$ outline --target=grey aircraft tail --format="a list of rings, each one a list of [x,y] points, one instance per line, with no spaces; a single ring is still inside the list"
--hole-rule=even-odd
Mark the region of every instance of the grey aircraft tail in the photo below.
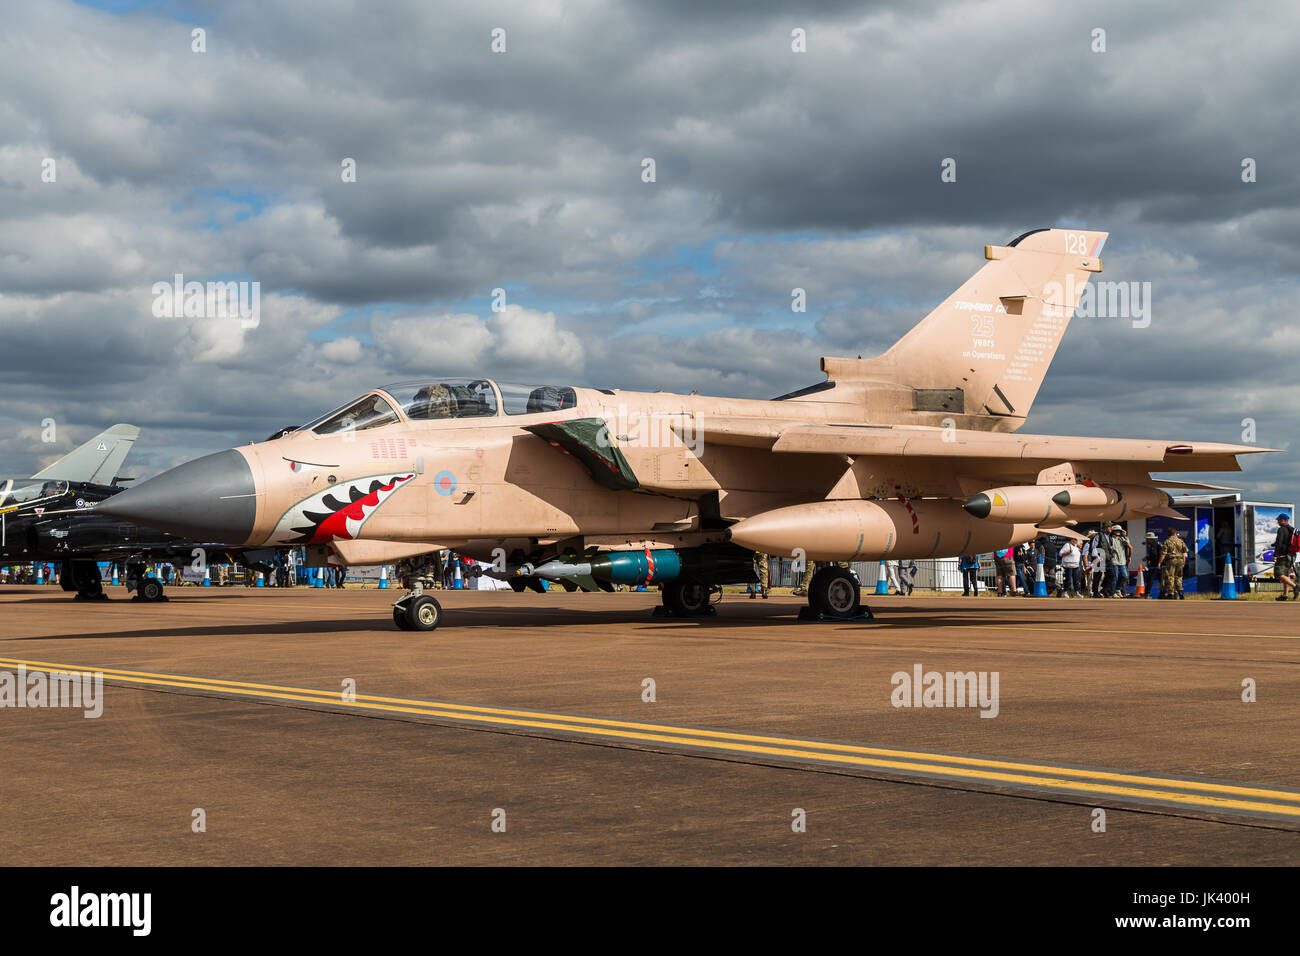
[[[46,479],[93,483],[107,485],[112,483],[139,434],[140,428],[127,424],[115,424],[53,463],[32,477],[36,479]]]

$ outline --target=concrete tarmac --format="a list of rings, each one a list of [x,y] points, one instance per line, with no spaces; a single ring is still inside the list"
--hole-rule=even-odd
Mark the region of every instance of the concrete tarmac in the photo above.
[[[396,631],[388,609],[398,590],[172,588],[168,604],[140,604],[113,587],[108,602],[79,603],[53,587],[0,586],[0,674],[63,668],[104,672],[103,715],[91,720],[74,708],[0,706],[0,861],[21,865],[206,864],[1152,864],[1255,865],[1300,863],[1300,604],[870,596],[875,622],[797,624],[798,598],[725,596],[716,617],[692,620],[651,617],[658,593],[439,592],[445,625],[429,635]],[[997,706],[898,706],[897,673],[912,675],[919,672],[997,674]],[[199,809],[207,830],[193,831]]]

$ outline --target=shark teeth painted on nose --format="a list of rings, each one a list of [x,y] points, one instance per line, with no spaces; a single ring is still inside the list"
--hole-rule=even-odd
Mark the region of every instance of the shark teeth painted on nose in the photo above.
[[[415,477],[411,472],[401,476],[364,478],[339,484],[302,500],[282,517],[272,537],[273,542],[288,544],[323,543],[339,539],[350,540],[358,536],[366,520],[401,486]]]

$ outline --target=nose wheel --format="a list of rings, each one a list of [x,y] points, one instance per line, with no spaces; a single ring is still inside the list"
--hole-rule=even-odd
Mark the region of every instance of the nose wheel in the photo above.
[[[442,608],[438,601],[429,595],[422,594],[407,597],[393,605],[393,620],[399,630],[410,631],[433,631],[441,624]]]
[[[147,569],[144,564],[132,561],[126,565],[126,582],[128,591],[135,591],[135,600],[152,603],[167,601],[162,582],[155,578],[146,576]]]

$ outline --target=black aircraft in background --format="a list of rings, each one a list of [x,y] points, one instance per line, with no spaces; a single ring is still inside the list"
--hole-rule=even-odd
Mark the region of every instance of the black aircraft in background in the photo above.
[[[60,563],[60,586],[83,600],[105,599],[98,561],[116,562],[124,566],[126,587],[144,601],[165,600],[163,584],[157,578],[145,576],[148,563],[168,559],[178,568],[202,561],[202,565],[241,562],[254,571],[271,572],[275,551],[261,548],[256,552],[212,546],[95,513],[94,505],[122,491],[122,479],[115,475],[138,435],[139,428],[121,424],[111,427],[31,478],[0,479],[0,565]]]

